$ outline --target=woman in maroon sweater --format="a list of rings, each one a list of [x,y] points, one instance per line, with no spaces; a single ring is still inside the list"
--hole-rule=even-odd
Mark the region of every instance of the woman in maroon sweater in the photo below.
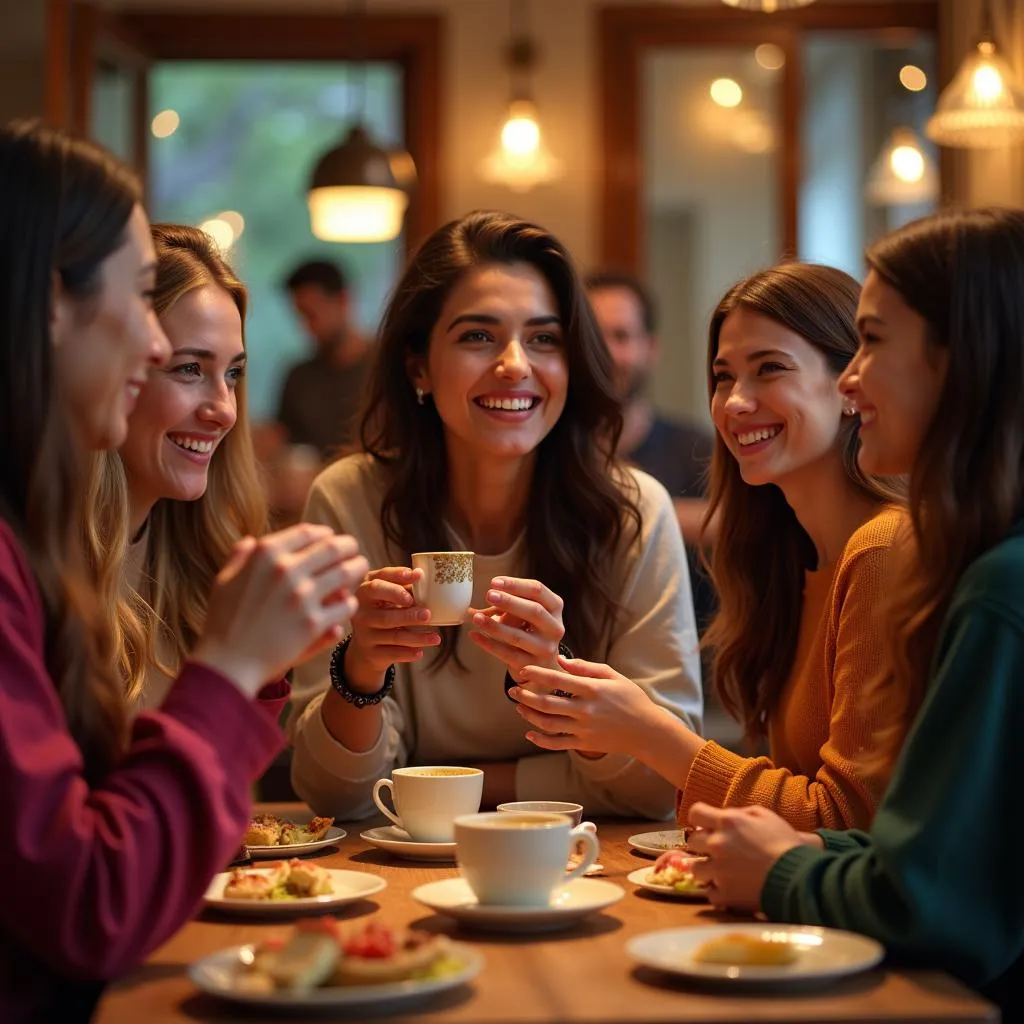
[[[86,451],[121,444],[129,414],[149,369],[166,361],[170,349],[151,309],[155,254],[135,178],[103,150],[43,128],[25,124],[0,127],[0,547],[0,875],[10,882],[0,906],[0,1021],[87,1020],[105,981],[133,967],[188,919],[213,873],[231,856],[246,823],[250,787],[279,748],[279,731],[253,700],[259,689],[311,649],[336,641],[353,607],[349,591],[367,570],[352,541],[311,525],[238,544],[210,594],[205,632],[159,710],[142,713],[130,724],[109,627],[105,623],[80,538]]]

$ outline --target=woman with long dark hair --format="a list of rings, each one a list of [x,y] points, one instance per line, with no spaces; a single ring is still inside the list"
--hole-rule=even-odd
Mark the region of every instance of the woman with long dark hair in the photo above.
[[[859,464],[870,474],[909,474],[912,533],[892,599],[890,658],[902,686],[924,698],[870,832],[832,832],[802,838],[777,817],[758,808],[719,811],[702,804],[691,808],[690,821],[708,830],[694,844],[714,858],[696,871],[715,883],[715,902],[763,910],[771,920],[833,926],[875,936],[894,959],[946,969],[1000,1003],[1004,1020],[1020,1020],[1024,1004],[1024,881],[1017,854],[1024,840],[1017,761],[1024,715],[1024,377],[1024,212],[991,209],[938,215],[909,225],[884,239],[868,252],[869,271],[858,311],[861,345],[840,386],[861,412]]]
[[[711,567],[720,605],[703,641],[712,651],[713,683],[722,703],[742,724],[751,744],[768,743],[768,757],[742,757],[660,715],[628,681],[605,665],[565,664],[562,671],[528,668],[524,687],[514,692],[538,746],[632,752],[678,786],[680,819],[698,799],[719,806],[754,803],[774,809],[796,828],[867,826],[892,770],[898,746],[879,728],[902,711],[906,695],[897,686],[874,684],[886,667],[881,606],[892,548],[905,517],[893,503],[898,493],[858,468],[855,409],[841,397],[836,382],[858,347],[855,317],[860,287],[849,275],[830,267],[789,261],[739,282],[722,299],[711,318],[707,363],[710,408],[717,432],[711,467],[709,513],[719,520]]]
[[[151,308],[155,268],[153,245],[136,178],[103,149],[31,123],[0,127],[0,511],[0,814],[5,825],[0,846],[0,872],[11,882],[0,909],[0,1017],[6,1022],[87,1019],[105,981],[134,966],[190,917],[211,877],[231,857],[246,824],[251,786],[280,746],[279,731],[252,698],[307,650],[334,639],[352,609],[345,595],[366,568],[352,541],[311,526],[235,546],[210,595],[205,633],[159,711],[142,713],[131,724],[112,631],[102,613],[98,583],[82,539],[85,477],[90,451],[117,446],[125,439],[128,417],[150,371],[165,364],[170,349]]]
[[[651,478],[618,465],[611,456],[621,420],[609,379],[609,360],[568,252],[549,232],[508,215],[476,212],[439,229],[417,253],[398,285],[384,318],[362,433],[365,454],[344,458],[323,472],[310,496],[306,517],[355,534],[375,570],[360,590],[353,630],[329,667],[325,659],[296,671],[293,780],[299,794],[322,813],[354,816],[372,811],[371,784],[396,766],[412,763],[483,764],[486,802],[536,798],[578,800],[591,812],[663,817],[672,809],[672,788],[632,758],[577,752],[537,756],[506,693],[506,671],[515,676],[529,663],[554,664],[561,643],[617,664],[667,714],[699,729],[701,708],[696,633],[685,556],[667,492]],[[471,549],[475,556],[475,612],[466,629],[442,636],[411,596],[411,552]]]

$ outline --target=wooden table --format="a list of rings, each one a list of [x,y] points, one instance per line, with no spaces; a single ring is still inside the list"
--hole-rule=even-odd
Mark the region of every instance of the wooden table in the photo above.
[[[514,1024],[533,1022],[637,1022],[823,1022],[998,1021],[998,1011],[952,979],[938,972],[877,969],[818,990],[781,994],[748,994],[693,988],[635,966],[624,954],[625,940],[638,933],[672,927],[733,919],[706,906],[649,896],[625,880],[630,871],[653,862],[632,852],[625,841],[629,835],[665,826],[622,821],[599,824],[604,876],[627,890],[623,900],[566,931],[530,936],[468,931],[411,900],[410,892],[422,883],[456,875],[454,865],[399,861],[367,845],[358,834],[377,821],[346,826],[349,835],[317,861],[326,867],[373,871],[386,879],[389,887],[373,898],[343,907],[338,917],[352,920],[376,914],[389,923],[449,934],[474,945],[486,958],[485,970],[472,982],[387,1017],[388,1021],[404,1020]],[[217,950],[290,929],[287,923],[221,916],[203,912],[156,952],[142,968],[110,989],[100,1004],[95,1024],[155,1024],[219,1020],[276,1021],[294,1018],[262,1016],[199,994],[185,975],[188,963]],[[351,1011],[341,1010],[335,1016],[354,1019]]]

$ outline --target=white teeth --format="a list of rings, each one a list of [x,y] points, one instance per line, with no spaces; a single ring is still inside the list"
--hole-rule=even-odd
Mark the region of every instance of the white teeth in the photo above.
[[[207,441],[185,438],[168,437],[177,446],[199,453],[206,454],[212,452],[214,445],[214,441]]]
[[[484,408],[497,410],[510,411],[525,411],[531,409],[533,404],[533,399],[529,398],[508,398],[502,399],[485,397],[478,400]]]
[[[747,446],[775,437],[780,431],[781,427],[771,427],[759,429],[755,431],[738,434],[737,439],[740,446]]]

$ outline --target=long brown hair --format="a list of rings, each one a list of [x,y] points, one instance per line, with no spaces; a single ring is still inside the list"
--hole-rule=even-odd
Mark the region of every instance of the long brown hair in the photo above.
[[[431,332],[453,286],[469,269],[489,264],[528,263],[544,277],[555,295],[563,329],[569,376],[567,402],[560,418],[538,449],[526,521],[527,572],[563,597],[567,640],[576,650],[596,656],[595,645],[618,614],[609,556],[624,539],[632,543],[641,527],[636,491],[612,457],[623,423],[611,383],[610,360],[567,249],[546,230],[501,212],[476,212],[442,226],[421,247],[402,276],[385,314],[361,428],[362,447],[389,470],[389,483],[380,514],[385,537],[402,553],[449,548],[443,524],[447,493],[447,454],[443,424],[432,403],[417,404],[406,370],[408,356],[426,354]],[[441,665],[454,651],[447,641],[435,665]]]
[[[32,122],[17,122],[0,128],[0,387],[4,392],[0,405],[0,513],[22,541],[41,594],[45,617],[45,658],[73,737],[82,752],[87,780],[100,781],[121,756],[126,740],[126,722],[121,685],[114,668],[114,641],[99,610],[96,578],[82,550],[79,514],[84,502],[85,455],[75,438],[55,367],[50,323],[55,275],[65,293],[80,301],[84,318],[102,289],[101,264],[124,244],[129,217],[141,194],[137,178],[104,149]]]
[[[926,321],[928,349],[947,353],[948,367],[936,415],[927,430],[911,471],[909,503],[914,549],[893,598],[894,660],[897,677],[916,698],[910,705],[915,708],[923,695],[941,624],[956,585],[969,565],[1005,537],[1015,520],[1024,515],[1024,407],[1020,404],[1024,378],[1024,211],[983,209],[940,214],[911,224],[883,239],[867,253],[868,265]]]
[[[717,514],[718,528],[710,565],[719,605],[703,641],[713,651],[712,672],[715,690],[725,709],[743,724],[746,739],[752,744],[766,736],[768,719],[791,672],[798,639],[805,571],[816,568],[816,548],[777,486],[751,486],[743,481],[737,461],[716,431],[710,474],[708,519]],[[715,392],[714,360],[717,356],[721,331],[727,316],[741,308],[765,316],[798,334],[822,353],[830,371],[837,379],[859,347],[855,316],[861,286],[843,271],[822,265],[788,262],[757,273],[737,284],[722,299],[711,317],[707,362],[709,399]],[[881,505],[899,497],[896,489],[866,476],[857,465],[857,421],[849,416],[840,424],[837,446],[852,487]]]
[[[129,484],[118,453],[105,453],[92,478],[89,502],[93,526],[90,539],[118,639],[118,659],[130,701],[140,696],[148,667],[154,666],[169,676],[176,674],[203,632],[209,591],[237,541],[247,535],[260,535],[266,526],[266,504],[254,455],[248,418],[244,377],[236,385],[237,418],[234,428],[222,439],[211,461],[206,492],[195,501],[160,500],[150,512],[142,577],[159,583],[144,595],[123,586],[123,561],[129,538]],[[224,289],[236,305],[244,328],[249,293],[209,235],[194,227],[156,223],[152,228],[157,258],[154,310],[162,318],[188,293],[208,285]],[[161,652],[171,652],[169,664],[161,660]]]

